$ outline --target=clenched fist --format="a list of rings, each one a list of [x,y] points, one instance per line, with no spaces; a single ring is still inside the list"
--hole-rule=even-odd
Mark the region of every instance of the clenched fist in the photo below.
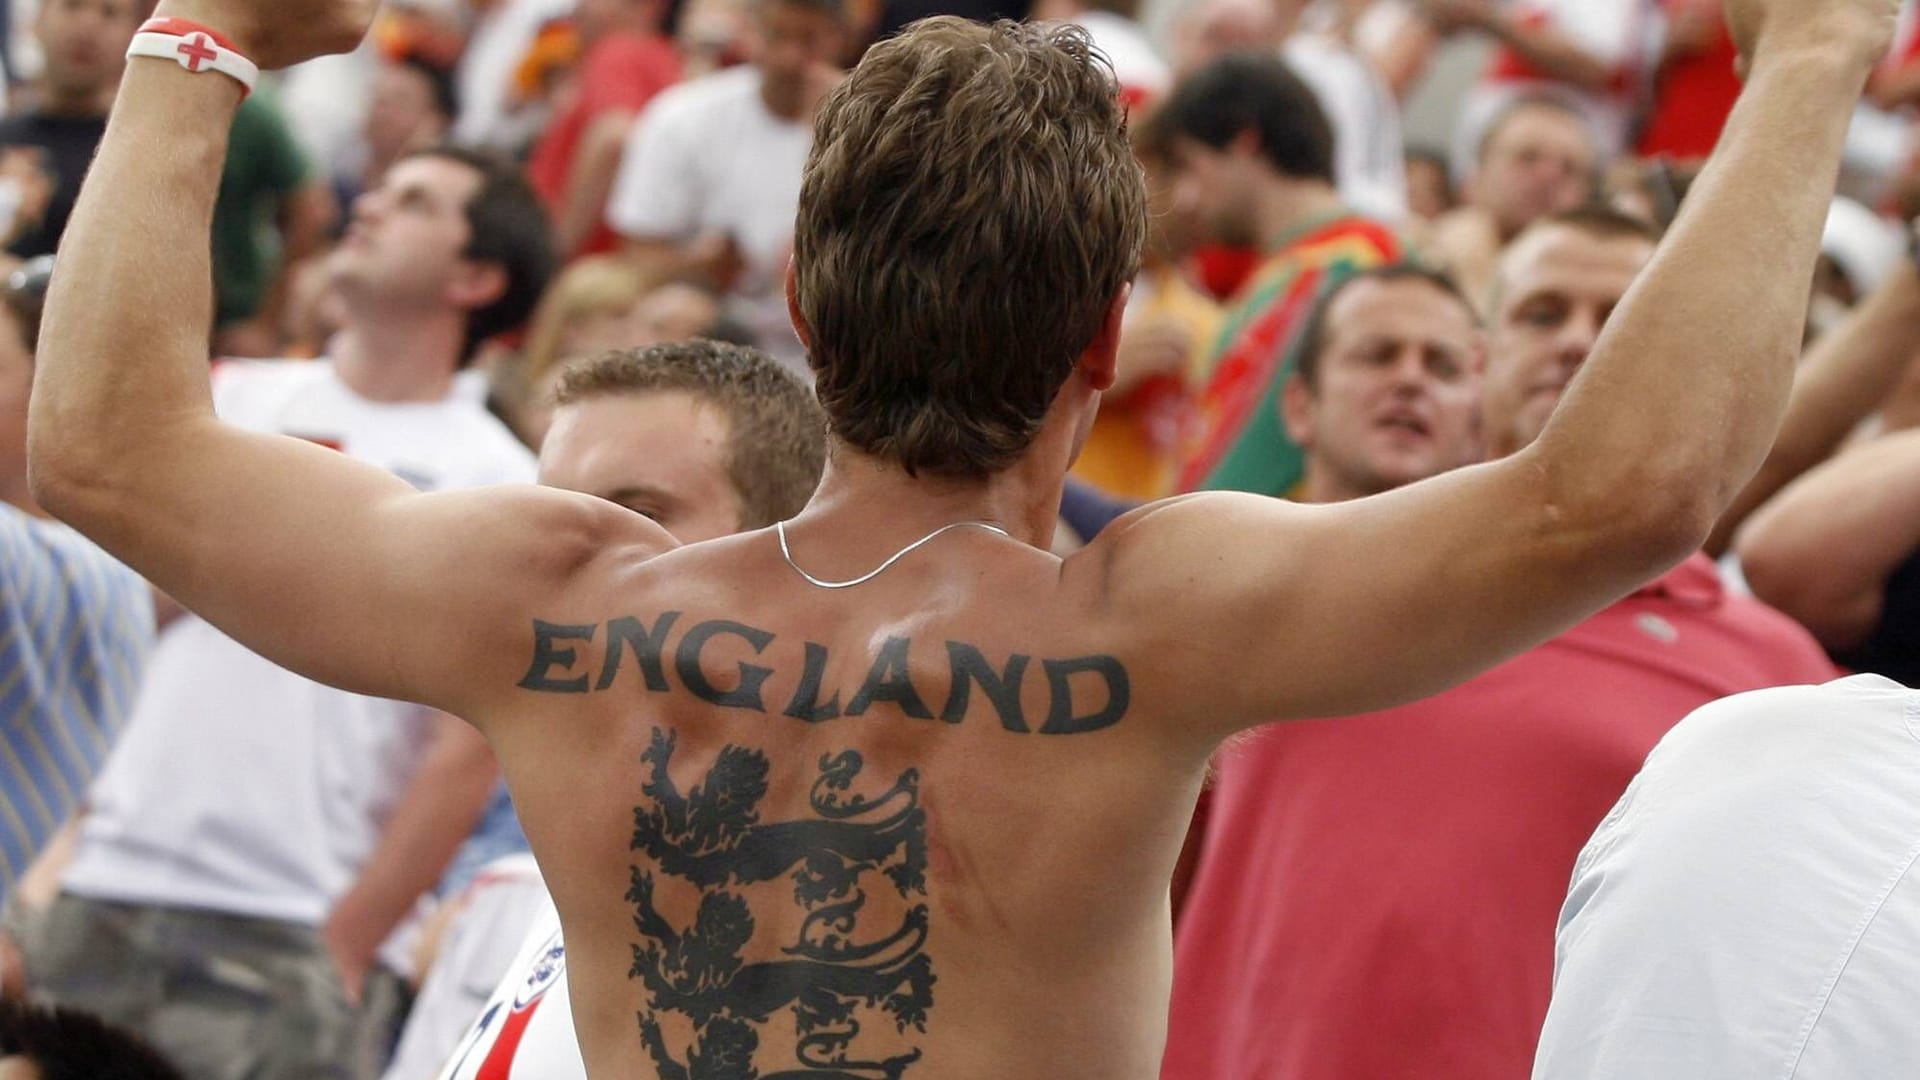
[[[1890,46],[1901,0],[1726,0],[1727,23],[1740,52],[1743,71],[1749,67],[1759,50],[1799,46],[1835,46],[1848,50],[1853,59],[1869,66],[1882,60]]]
[[[318,56],[353,51],[365,36],[378,7],[378,0],[163,0],[156,14],[161,17],[179,17],[203,24],[229,37],[243,54],[264,69],[280,69]]]

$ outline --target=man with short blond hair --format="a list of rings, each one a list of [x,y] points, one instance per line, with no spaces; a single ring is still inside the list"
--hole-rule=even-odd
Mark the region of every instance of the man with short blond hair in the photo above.
[[[705,340],[607,354],[573,364],[559,379],[552,433],[541,448],[541,483],[606,499],[649,517],[683,543],[694,543],[774,524],[801,512],[818,482],[826,457],[826,418],[801,379],[755,350]],[[418,1080],[434,1074],[450,1080],[581,1080],[585,1077],[564,976],[567,957],[558,914],[531,856],[517,853],[489,864],[462,897],[442,952],[425,984],[387,1076],[394,1080]]]

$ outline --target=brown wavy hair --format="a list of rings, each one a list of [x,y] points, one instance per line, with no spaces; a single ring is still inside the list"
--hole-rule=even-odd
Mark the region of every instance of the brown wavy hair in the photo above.
[[[1112,301],[1137,272],[1146,228],[1145,179],[1133,157],[1111,67],[1081,29],[1068,25],[979,24],[945,16],[922,21],[873,49],[822,105],[802,189],[795,243],[798,306],[810,332],[810,359],[833,434],[860,451],[897,463],[913,474],[976,478],[1006,469],[1026,451],[1078,358],[1099,331]]]

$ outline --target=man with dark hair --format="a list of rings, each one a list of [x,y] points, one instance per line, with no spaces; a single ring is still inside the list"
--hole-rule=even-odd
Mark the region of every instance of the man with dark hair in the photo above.
[[[1548,1004],[1553,964],[1552,932],[1578,852],[1661,736],[1690,711],[1728,693],[1828,679],[1835,673],[1807,633],[1783,615],[1721,586],[1711,560],[1698,556],[1553,640],[1440,695],[1353,719],[1266,728],[1220,754],[1197,838],[1197,866],[1177,918],[1175,983],[1164,1080],[1291,1076],[1378,1080],[1415,1075],[1525,1080]],[[1285,399],[1288,425],[1308,452],[1304,498],[1357,499],[1454,470],[1479,456],[1471,418],[1481,385],[1474,312],[1455,287],[1421,272],[1396,269],[1357,277],[1322,305]],[[1602,347],[1602,330],[1656,250],[1646,225],[1604,211],[1550,217],[1519,238],[1504,263],[1484,382],[1484,433],[1494,455],[1509,460],[1544,436],[1575,371]]]
[[[1406,263],[1361,272],[1332,287],[1316,308],[1304,330],[1296,370],[1283,393],[1282,412],[1289,433],[1307,456],[1300,497],[1307,502],[1330,503],[1374,495],[1472,464],[1482,458],[1479,435],[1479,391],[1485,357],[1476,312],[1450,277]]]
[[[1280,422],[1279,398],[1290,372],[1299,329],[1320,292],[1355,271],[1398,260],[1402,243],[1388,227],[1349,211],[1335,188],[1333,136],[1314,94],[1277,58],[1234,54],[1210,64],[1177,87],[1158,120],[1172,132],[1176,201],[1203,214],[1215,242],[1265,251],[1265,260],[1234,298],[1209,364],[1210,379],[1201,397],[1199,431],[1185,451],[1179,483],[1180,490],[1223,489],[1278,495],[1287,493],[1301,478],[1301,454]]]
[[[540,449],[541,483],[605,499],[648,517],[684,544],[770,527],[801,512],[817,485],[826,457],[826,417],[801,379],[758,351],[706,341],[692,341],[614,353],[577,363],[564,372],[557,388],[553,430]],[[519,855],[490,864],[459,901],[464,909],[446,934],[446,948],[430,974],[388,1077],[392,1080],[419,1080],[438,1071],[449,1080],[578,1080],[585,1075],[563,978],[566,956],[558,914],[530,857]]]
[[[92,792],[77,851],[40,931],[25,944],[38,991],[139,1031],[195,1073],[285,1075],[321,1065],[371,1077],[384,1061],[410,961],[393,935],[475,825],[498,775],[483,740],[454,718],[410,705],[341,693],[270,663],[200,617],[186,614],[165,629],[122,742]],[[250,430],[298,437],[386,470],[415,490],[442,490],[531,480],[530,456],[455,375],[481,342],[525,320],[554,261],[545,212],[510,164],[464,151],[430,150],[404,158],[355,207],[351,228],[327,267],[346,319],[324,363],[225,363],[215,372],[212,401],[224,420]]]
[[[38,1007],[11,1001],[0,1001],[0,1080],[183,1080],[181,1074],[158,1052],[130,1034],[110,1027],[96,1018],[74,1010]]]
[[[682,546],[650,520],[600,499],[539,488],[423,494],[385,472],[305,443],[234,430],[205,405],[202,247],[235,82],[168,63],[137,63],[73,223],[73,259],[52,293],[32,416],[35,490],[46,504],[261,653],[358,692],[422,700],[472,721],[497,747],[567,930],[573,1013],[589,1075],[627,1078],[819,1072],[928,1079],[1077,1076],[1143,1080],[1159,1067],[1170,962],[1168,881],[1213,748],[1254,723],[1373,710],[1434,693],[1554,635],[1687,557],[1762,455],[1785,400],[1847,116],[1889,36],[1888,0],[1733,0],[1753,79],[1716,160],[1544,435],[1512,458],[1327,508],[1221,494],[1159,504],[1125,517],[1066,560],[1050,554],[1066,471],[1115,371],[1118,325],[1146,231],[1144,186],[1109,73],[1078,28],[930,20],[873,49],[821,107],[800,201],[789,295],[830,425],[828,470],[806,512],[774,529]],[[362,0],[164,0],[164,9],[211,24],[268,68],[355,44],[370,14]],[[134,197],[165,203],[169,214],[120,214]],[[264,716],[245,737],[274,738],[284,725]]]
[[[847,37],[841,0],[755,0],[759,46],[753,62],[686,82],[660,95],[631,128],[618,176],[605,207],[607,220],[625,240],[626,255],[650,274],[667,277],[694,273],[738,301],[760,346],[797,372],[805,372],[804,351],[789,322],[782,285],[792,252],[794,219],[818,105],[841,76],[839,65]]]

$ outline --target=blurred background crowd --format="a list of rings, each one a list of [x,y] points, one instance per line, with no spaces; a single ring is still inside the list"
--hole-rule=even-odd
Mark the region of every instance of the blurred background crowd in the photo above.
[[[240,109],[214,227],[216,405],[232,421],[365,455],[425,489],[538,480],[614,498],[692,541],[780,521],[806,499],[819,449],[782,441],[767,384],[594,359],[694,339],[751,347],[809,379],[784,293],[814,109],[866,46],[924,15],[1075,21],[1112,61],[1151,194],[1154,227],[1123,325],[1120,372],[1063,503],[1058,549],[1079,546],[1131,505],[1192,491],[1233,490],[1320,503],[1362,498],[1520,450],[1535,438],[1684,201],[1739,95],[1733,45],[1714,0],[995,0],[395,0],[361,50],[276,75]],[[1907,4],[1895,46],[1859,104],[1827,229],[1793,401],[1776,449],[1701,555],[1565,636],[1440,697],[1368,718],[1264,730],[1222,751],[1175,883],[1177,953],[1167,1079],[1528,1076],[1552,992],[1555,928],[1579,852],[1665,733],[1692,710],[1731,693],[1866,672],[1920,685],[1920,157],[1920,14]],[[0,741],[0,851],[6,996],[81,1008],[153,1041],[190,1077],[426,1079],[477,1045],[469,1033],[537,918],[543,890],[487,746],[458,720],[305,684],[105,567],[32,506],[21,447],[39,304],[147,0],[0,0],[0,48],[10,93],[0,125],[0,501]],[[9,1011],[0,1028],[6,1043],[48,1017]]]

